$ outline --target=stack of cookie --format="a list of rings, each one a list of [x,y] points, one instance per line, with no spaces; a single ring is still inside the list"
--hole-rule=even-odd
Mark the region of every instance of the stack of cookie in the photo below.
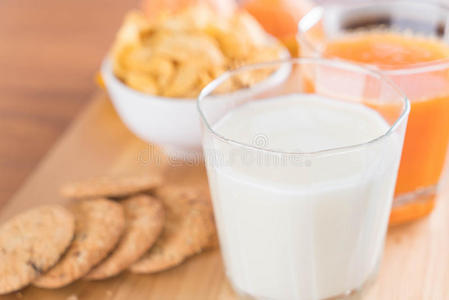
[[[127,270],[136,273],[152,273],[165,270],[181,263],[190,256],[217,245],[215,228],[210,200],[204,191],[164,184],[162,179],[156,176],[140,177],[102,178],[67,185],[62,190],[63,196],[74,199],[67,208],[57,205],[47,205],[32,209],[13,218],[0,227],[0,279],[0,294],[12,292],[31,284],[44,288],[59,288],[81,278],[88,280],[97,280],[109,278]]]

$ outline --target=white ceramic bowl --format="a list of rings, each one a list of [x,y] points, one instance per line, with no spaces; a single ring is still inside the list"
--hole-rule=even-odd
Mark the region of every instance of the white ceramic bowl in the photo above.
[[[112,64],[111,60],[107,58],[103,63],[101,71],[105,84],[111,100],[118,114],[127,127],[142,140],[160,145],[167,154],[182,158],[183,155],[201,153],[200,141],[201,137],[200,122],[196,106],[196,99],[182,99],[162,97],[146,94],[128,87],[115,76],[112,69]]]
[[[173,158],[188,160],[201,156],[201,130],[199,114],[196,105],[196,99],[184,99],[161,97],[143,93],[128,87],[115,76],[113,72],[111,59],[106,58],[103,63],[101,69],[101,73],[111,100],[120,117],[127,127],[135,134],[144,141],[156,144],[162,147],[166,154]],[[288,76],[290,69],[288,65],[283,69],[281,68],[268,78],[265,81],[277,81],[282,80]],[[289,58],[288,53],[284,53],[283,58]]]

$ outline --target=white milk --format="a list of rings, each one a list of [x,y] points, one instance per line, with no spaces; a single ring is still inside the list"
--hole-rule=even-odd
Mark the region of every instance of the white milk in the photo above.
[[[289,156],[252,151],[222,141],[205,132],[204,149],[208,159],[207,168],[222,251],[228,277],[236,290],[242,294],[251,296],[257,299],[321,299],[341,295],[349,291],[360,288],[375,272],[381,256],[394,188],[402,143],[397,134],[391,134],[386,138],[368,145],[340,152],[323,152],[319,155],[305,155]],[[390,128],[377,112],[358,104],[330,100],[316,96],[290,95],[272,100],[255,101],[242,106],[227,114],[212,127],[222,136],[241,142],[273,150],[310,152],[364,143],[384,134]]]

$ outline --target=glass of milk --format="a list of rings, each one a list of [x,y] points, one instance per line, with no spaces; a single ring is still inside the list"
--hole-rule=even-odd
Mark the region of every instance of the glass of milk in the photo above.
[[[244,298],[255,299],[306,300],[343,298],[360,291],[376,274],[382,254],[409,109],[408,99],[390,81],[378,73],[352,64],[328,60],[302,58],[248,66],[224,74],[206,87],[199,97],[198,106],[203,126],[203,147],[222,253],[227,276],[237,293]]]

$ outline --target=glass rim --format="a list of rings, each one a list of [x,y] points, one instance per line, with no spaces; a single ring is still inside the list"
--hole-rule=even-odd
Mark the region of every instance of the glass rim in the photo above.
[[[311,26],[303,26],[303,23],[308,22],[315,21],[312,26],[321,18],[326,7],[334,6],[344,4],[349,4],[368,7],[372,6],[377,7],[380,5],[403,5],[408,6],[413,5],[422,6],[426,6],[434,8],[442,9],[447,12],[448,17],[449,15],[449,5],[439,2],[427,1],[423,2],[414,0],[366,0],[362,1],[358,0],[333,0],[316,6],[307,12],[299,21],[297,27],[297,39],[299,43],[305,44],[308,48],[312,49],[313,53],[322,56],[322,52],[306,37],[307,32]],[[397,69],[388,70],[383,70],[374,64],[367,64],[359,63],[359,64],[367,67],[374,68],[390,76],[415,74],[438,71],[444,69],[449,69],[449,57],[426,62],[410,64]],[[349,61],[336,56],[332,56],[328,58],[344,61]],[[308,27],[305,31],[304,27]]]
[[[255,151],[278,155],[302,155],[307,156],[314,155],[338,153],[356,149],[382,141],[393,133],[402,123],[407,117],[410,111],[410,101],[403,91],[390,79],[376,70],[362,65],[343,61],[320,58],[306,58],[292,58],[254,64],[250,64],[224,73],[205,86],[201,91],[197,100],[197,108],[202,122],[210,133],[224,143]],[[245,143],[223,136],[213,129],[202,109],[202,104],[206,97],[210,97],[213,91],[226,80],[237,74],[243,72],[282,64],[300,65],[309,64],[320,64],[347,70],[351,70],[360,72],[370,75],[379,80],[384,82],[396,92],[400,98],[403,105],[401,112],[392,125],[389,125],[389,129],[382,134],[366,142],[357,144],[313,151],[282,151],[269,149]],[[224,94],[219,97],[230,96],[233,94]]]

